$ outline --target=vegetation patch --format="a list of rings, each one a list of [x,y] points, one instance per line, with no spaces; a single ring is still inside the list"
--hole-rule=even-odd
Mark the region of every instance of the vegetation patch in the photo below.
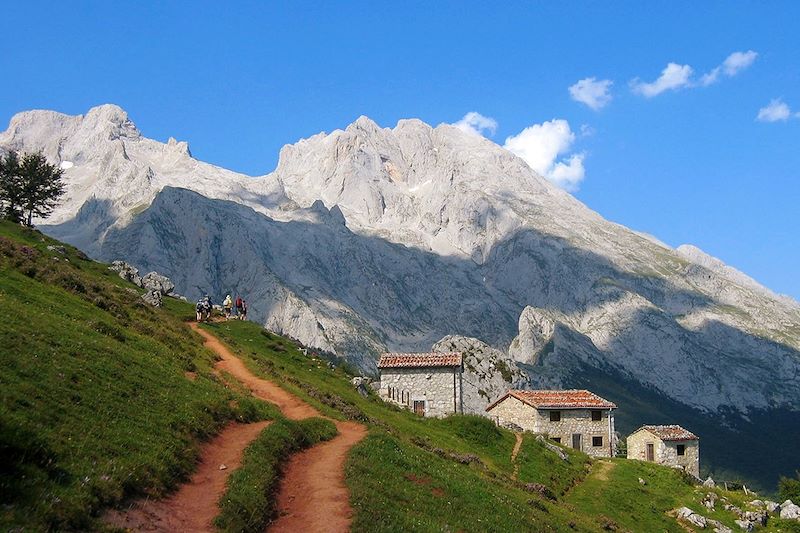
[[[246,449],[240,466],[228,479],[226,492],[219,501],[220,513],[215,520],[216,526],[222,531],[239,533],[246,532],[262,532],[271,519],[276,516],[276,495],[280,479],[282,466],[291,454],[326,440],[332,439],[337,433],[336,427],[331,421],[320,418],[311,418],[300,421],[281,419],[268,426]]]

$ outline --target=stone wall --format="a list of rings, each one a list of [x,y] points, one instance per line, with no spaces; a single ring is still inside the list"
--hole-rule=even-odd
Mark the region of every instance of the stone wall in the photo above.
[[[460,369],[456,368],[383,368],[381,372],[380,394],[383,399],[413,410],[414,401],[425,401],[425,416],[442,417],[455,412],[462,412],[461,390],[462,386]],[[390,397],[390,393],[391,389],[395,390],[395,398]],[[454,391],[454,374],[456,377]]]
[[[598,457],[608,457],[612,455],[613,444],[609,439],[614,433],[614,419],[612,414],[609,421],[609,410],[601,410],[601,419],[593,422],[590,409],[576,409],[560,410],[561,420],[557,422],[550,422],[550,410],[538,410],[514,397],[509,396],[487,413],[500,426],[516,425],[527,431],[545,434],[568,447],[573,447],[573,435],[580,435],[580,450],[591,456]],[[594,446],[593,437],[600,437],[600,442],[598,446]]]
[[[679,466],[699,479],[699,441],[663,441],[646,430],[639,430],[627,438],[627,455],[628,459],[647,460],[647,444],[651,442],[654,446],[654,462],[668,466]],[[683,457],[677,454],[677,445],[683,445],[685,450]]]

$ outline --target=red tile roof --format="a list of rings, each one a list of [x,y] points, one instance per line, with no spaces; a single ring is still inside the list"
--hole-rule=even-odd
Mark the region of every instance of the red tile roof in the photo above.
[[[385,353],[381,355],[377,368],[413,368],[436,367],[459,367],[462,363],[462,354],[458,352],[451,352],[447,353]]]
[[[639,430],[646,430],[663,441],[678,441],[699,440],[699,438],[694,434],[678,425],[644,425]]]
[[[511,390],[486,408],[489,411],[509,396],[513,397],[537,409],[616,409],[616,405],[587,390]]]

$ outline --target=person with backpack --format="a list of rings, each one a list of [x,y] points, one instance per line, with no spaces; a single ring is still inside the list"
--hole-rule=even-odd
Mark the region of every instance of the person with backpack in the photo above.
[[[245,300],[241,300],[242,306],[240,312],[240,320],[247,320],[247,304]]]
[[[196,306],[196,320],[198,323],[202,321],[205,309],[205,300],[202,298],[197,301]]]
[[[243,304],[243,300],[240,295],[236,297],[235,306],[237,316],[241,319]]]
[[[233,305],[233,301],[230,294],[227,294],[223,302],[223,307],[226,320],[230,319],[231,317]]]

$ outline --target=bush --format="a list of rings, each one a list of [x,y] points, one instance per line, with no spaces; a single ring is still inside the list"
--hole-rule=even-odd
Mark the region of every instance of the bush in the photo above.
[[[789,498],[794,502],[800,504],[800,471],[798,471],[795,478],[781,477],[779,484],[779,498],[782,502]]]

